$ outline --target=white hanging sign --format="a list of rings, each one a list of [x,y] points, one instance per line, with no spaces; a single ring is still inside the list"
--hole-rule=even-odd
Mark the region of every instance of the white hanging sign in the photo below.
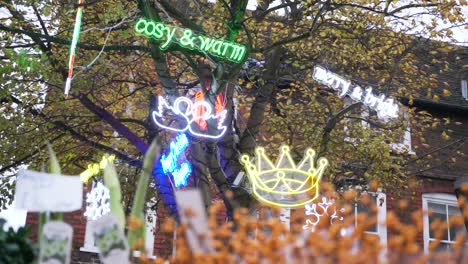
[[[377,96],[372,93],[372,88],[368,87],[364,89],[357,85],[353,86],[351,82],[345,78],[330,71],[320,66],[315,66],[313,74],[313,78],[319,82],[339,92],[339,96],[343,97],[347,95],[356,101],[360,102],[376,111],[379,118],[383,119],[394,118],[398,117],[399,108],[392,98],[387,98],[382,94]]]
[[[119,226],[119,223],[116,217],[111,213],[102,217],[97,220],[92,222],[92,230],[95,241],[99,249],[99,257],[103,264],[129,264],[129,257],[130,253],[128,244],[125,238],[123,231]]]
[[[77,176],[66,176],[26,170],[20,170],[16,182],[15,205],[18,209],[22,209],[34,212],[43,212],[47,211],[58,212],[69,212],[77,210],[82,207],[82,193],[83,187],[79,177]]]
[[[60,221],[53,221],[45,224],[43,228],[42,238],[40,248],[39,264],[69,264],[71,255],[71,246],[73,238],[73,229],[70,225]]]
[[[205,209],[201,194],[199,189],[192,189],[190,190],[179,190],[175,192],[175,196],[181,221],[181,223],[186,225],[187,227],[185,235],[191,250],[197,254],[204,254],[213,253],[214,251],[212,244],[211,236]],[[190,214],[187,212],[190,211]]]

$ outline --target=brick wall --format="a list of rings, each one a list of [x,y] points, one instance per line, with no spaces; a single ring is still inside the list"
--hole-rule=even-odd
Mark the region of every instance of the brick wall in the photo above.
[[[394,211],[400,218],[400,220],[406,223],[412,223],[411,214],[416,211],[422,210],[422,195],[426,193],[443,193],[448,194],[455,195],[455,191],[453,185],[453,180],[440,179],[424,178],[419,178],[417,184],[416,182],[414,186],[410,186],[407,190],[402,192],[398,195],[394,195],[390,193],[387,193],[387,211]],[[404,209],[400,209],[398,205],[400,200],[404,200],[408,201],[408,207]],[[418,235],[417,240],[422,247],[423,244],[423,235],[421,231]],[[389,240],[393,234],[389,230],[388,235]]]
[[[173,245],[173,233],[169,234],[162,231],[162,226],[166,220],[170,217],[170,215],[166,208],[161,207],[156,210],[157,218],[156,225],[154,235],[155,235],[154,242],[155,240],[153,254],[156,256],[166,258],[172,255]]]
[[[418,145],[416,152],[418,157],[428,154],[432,157],[431,159],[426,155],[423,160],[427,161],[418,167],[414,168],[418,176],[428,176],[453,179],[455,177],[468,176],[468,144],[466,144],[468,137],[468,116],[452,115],[448,113],[433,112],[432,115],[440,120],[440,125],[433,129],[427,130],[424,135],[425,142],[412,142]],[[448,141],[442,137],[443,132],[449,136]],[[447,124],[446,120],[451,120]],[[431,168],[425,167],[427,164]]]
[[[86,217],[83,215],[85,210],[85,199],[87,190],[85,185],[83,195],[83,205],[81,209],[73,212],[63,214],[64,218],[64,222],[70,224],[73,228],[72,255],[71,264],[92,263],[100,263],[98,257],[96,253],[82,252],[80,251],[80,247],[84,246],[84,241],[86,229]],[[28,212],[26,220],[26,226],[30,228],[31,232],[30,239],[37,243],[37,239],[39,220],[39,213],[34,213]]]

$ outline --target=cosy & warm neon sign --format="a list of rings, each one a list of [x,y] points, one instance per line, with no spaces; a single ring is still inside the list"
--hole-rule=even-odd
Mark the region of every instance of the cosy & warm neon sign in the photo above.
[[[238,63],[242,62],[246,54],[246,47],[240,44],[224,40],[222,40],[194,33],[191,29],[184,29],[172,26],[166,25],[160,22],[155,22],[142,18],[138,20],[135,26],[135,31],[138,33],[154,39],[161,42],[160,49],[165,50],[169,48],[173,42],[184,48],[192,50],[197,50],[198,52],[205,53],[231,61]]]
[[[186,161],[181,164],[177,168],[177,162],[181,157],[188,146],[188,137],[184,134],[179,134],[176,138],[170,145],[169,152],[167,155],[163,154],[160,160],[162,165],[163,171],[166,175],[168,173],[172,174],[174,181],[174,186],[178,187],[187,185],[187,181],[188,177],[192,171],[190,164]]]
[[[152,111],[152,117],[155,124],[162,128],[170,130],[170,131],[182,133],[186,131],[189,131],[191,135],[202,138],[217,139],[223,136],[227,129],[227,127],[223,124],[226,117],[227,112],[224,108],[224,106],[220,106],[220,100],[217,99],[214,107],[210,103],[205,100],[199,100],[193,103],[192,100],[186,97],[178,97],[171,106],[162,96],[158,96],[158,108]],[[178,119],[180,121],[179,126],[171,126],[171,122],[166,122],[163,117],[168,112],[174,114]],[[209,129],[210,126],[201,125],[206,123],[207,124],[213,124],[214,129]]]

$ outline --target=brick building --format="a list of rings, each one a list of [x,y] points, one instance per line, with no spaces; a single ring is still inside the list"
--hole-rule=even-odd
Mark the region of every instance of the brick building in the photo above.
[[[445,72],[439,75],[438,82],[446,87],[431,90],[441,99],[437,101],[428,96],[414,99],[411,105],[407,98],[402,98],[401,102],[409,107],[414,107],[418,111],[425,111],[432,115],[433,120],[440,123],[439,127],[428,130],[424,134],[425,142],[413,142],[414,145],[419,147],[415,154],[414,159],[425,157],[428,161],[414,166],[414,173],[418,180],[417,187],[405,195],[412,200],[410,211],[417,209],[430,210],[434,213],[430,216],[423,216],[424,231],[420,238],[426,251],[433,236],[429,229],[430,224],[437,218],[449,223],[450,216],[460,214],[457,204],[457,196],[461,196],[460,187],[463,183],[468,183],[468,90],[467,86],[468,74],[468,48],[459,48],[449,54],[448,58],[443,58],[449,63],[445,66],[441,63],[432,63],[434,58],[421,50],[419,59],[421,63],[431,65],[430,71],[436,73]],[[443,250],[449,248],[455,239],[457,231],[466,233],[466,229],[457,229],[449,226],[439,249]],[[388,203],[390,209],[394,207],[392,203]],[[430,149],[423,147],[430,145]],[[464,225],[468,228],[466,221]]]
[[[367,233],[379,236],[381,243],[385,245],[392,234],[387,231],[385,219],[388,211],[395,211],[403,221],[411,222],[411,213],[421,209],[425,211],[433,211],[432,216],[423,215],[423,232],[418,235],[417,240],[427,253],[430,242],[434,239],[434,235],[430,228],[431,223],[437,219],[449,225],[438,250],[448,250],[454,242],[457,234],[461,233],[466,235],[467,222],[465,220],[465,228],[456,228],[450,225],[450,217],[461,214],[457,203],[459,196],[467,197],[467,193],[461,193],[461,185],[468,182],[468,90],[467,86],[468,74],[468,48],[457,48],[444,58],[437,58],[440,63],[434,63],[435,55],[429,55],[429,48],[425,46],[415,52],[421,65],[429,65],[428,72],[437,74],[437,82],[440,86],[435,89],[429,89],[427,96],[422,95],[418,98],[413,98],[411,102],[408,98],[399,98],[400,103],[408,108],[413,108],[417,111],[425,111],[437,125],[423,132],[423,139],[419,142],[416,137],[412,137],[411,132],[415,132],[416,127],[409,127],[406,131],[402,141],[399,145],[404,146],[408,151],[408,156],[404,159],[411,164],[410,169],[415,177],[405,190],[383,190],[373,194],[378,211],[377,216],[380,225],[376,225],[370,228]],[[339,185],[364,186],[368,184],[358,179],[343,179],[341,183],[336,184],[338,189]],[[355,204],[355,213],[368,212],[366,207]],[[402,200],[408,201],[408,207],[402,211],[397,204]],[[418,163],[419,159],[425,161]]]
[[[434,212],[432,217],[423,216],[424,231],[417,238],[426,251],[430,242],[433,238],[429,228],[431,222],[438,218],[448,222],[451,215],[460,214],[457,204],[457,194],[464,195],[458,192],[461,184],[468,181],[468,108],[468,49],[459,49],[449,54],[449,68],[445,73],[440,75],[439,83],[446,83],[451,95],[442,97],[443,88],[434,91],[441,94],[440,100],[435,101],[432,96],[414,98],[411,103],[408,98],[400,98],[400,102],[407,107],[416,108],[417,111],[427,111],[440,125],[433,129],[426,131],[424,135],[425,142],[416,142],[410,133],[411,129],[404,135],[403,143],[409,148],[411,155],[409,159],[427,158],[431,156],[429,163],[415,164],[413,167],[416,178],[415,185],[403,192],[397,197],[391,193],[379,192],[374,195],[375,201],[378,206],[378,221],[385,223],[387,211],[397,209],[396,203],[400,199],[406,199],[410,201],[407,213],[421,209],[426,210],[430,209]],[[93,239],[89,231],[89,222],[83,214],[85,209],[65,214],[65,221],[73,226],[74,232],[72,263],[99,263]],[[168,212],[163,208],[159,208],[152,221],[147,223],[147,249],[150,255],[171,256],[173,249],[172,236],[161,232],[161,220],[168,216]],[[448,228],[441,245],[440,250],[448,249],[455,238],[455,233],[467,231]],[[387,230],[385,225],[375,225],[369,233],[379,236],[384,246],[387,242]],[[443,65],[431,63],[431,56],[423,56],[427,53],[422,49],[420,59],[422,64],[431,65],[430,71],[441,72]],[[34,240],[37,235],[38,214],[28,213],[26,224],[32,228]],[[355,209],[356,213],[366,209],[356,204]],[[449,136],[449,140],[441,140],[445,136]],[[431,147],[427,152],[426,148],[427,144]]]

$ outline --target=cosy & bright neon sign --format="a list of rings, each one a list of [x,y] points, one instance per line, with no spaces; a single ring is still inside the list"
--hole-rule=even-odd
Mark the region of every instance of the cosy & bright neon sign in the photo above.
[[[160,22],[155,22],[142,18],[138,20],[135,26],[135,31],[138,33],[154,39],[161,42],[160,49],[165,50],[169,48],[174,43],[178,44],[180,47],[198,51],[199,52],[208,54],[228,60],[237,63],[242,62],[246,54],[246,47],[243,45],[228,41],[202,35],[194,33],[191,29],[184,29],[172,26],[166,25]]]

